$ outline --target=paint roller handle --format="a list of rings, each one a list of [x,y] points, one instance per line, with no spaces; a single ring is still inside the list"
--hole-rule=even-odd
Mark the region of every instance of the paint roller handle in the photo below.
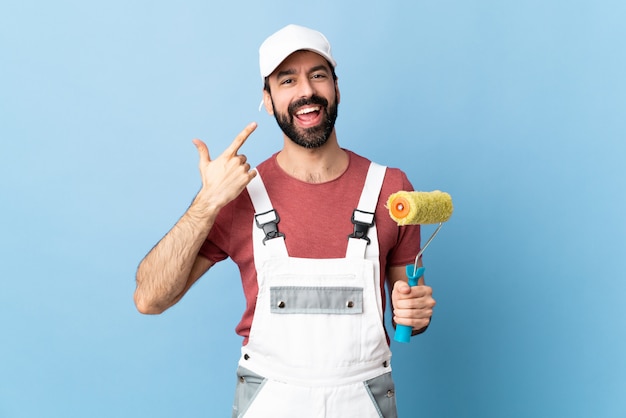
[[[397,324],[394,336],[394,340],[398,342],[406,343],[410,342],[411,336],[413,329],[411,326]],[[406,266],[406,272],[408,279],[408,284],[412,287],[417,286],[419,278],[424,274],[425,267],[414,268],[416,267],[412,264]]]

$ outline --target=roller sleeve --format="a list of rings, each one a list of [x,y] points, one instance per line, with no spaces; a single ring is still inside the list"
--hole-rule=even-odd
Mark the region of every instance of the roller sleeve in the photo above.
[[[411,191],[413,192],[401,191],[393,194],[388,198],[387,205],[391,218],[398,223],[399,226],[421,224],[433,224],[447,221],[451,217],[453,210],[452,200],[450,194],[437,190],[429,192],[425,192]]]

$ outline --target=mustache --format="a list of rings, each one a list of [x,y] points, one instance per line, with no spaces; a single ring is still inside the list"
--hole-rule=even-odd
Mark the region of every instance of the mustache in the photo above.
[[[318,96],[314,95],[309,98],[303,98],[296,101],[290,104],[288,108],[289,115],[293,115],[298,108],[308,105],[319,105],[324,107],[328,107],[328,102],[325,98]]]

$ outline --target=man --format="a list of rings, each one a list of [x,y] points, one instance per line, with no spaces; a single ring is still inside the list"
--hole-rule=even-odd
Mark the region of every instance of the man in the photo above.
[[[194,139],[200,158],[201,188],[186,213],[141,262],[137,272],[136,306],[141,313],[158,314],[178,302],[191,286],[214,264],[230,256],[240,269],[247,307],[236,330],[244,339],[239,367],[233,417],[396,417],[395,389],[391,377],[389,341],[384,328],[385,282],[392,290],[393,322],[413,327],[415,335],[427,328],[435,304],[430,286],[408,287],[404,266],[412,264],[420,246],[419,226],[397,227],[384,208],[387,197],[395,191],[413,189],[403,172],[383,167],[340,147],[334,127],[340,96],[330,44],[320,32],[291,24],[269,37],[260,47],[260,68],[264,82],[263,103],[267,112],[275,117],[283,132],[283,148],[253,170],[238,151],[257,126],[250,123],[218,158],[212,159],[204,142]]]

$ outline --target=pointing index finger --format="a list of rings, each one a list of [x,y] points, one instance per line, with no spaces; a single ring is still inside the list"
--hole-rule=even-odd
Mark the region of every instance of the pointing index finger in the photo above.
[[[229,147],[225,150],[225,154],[231,155],[232,156],[236,155],[239,150],[253,131],[255,130],[257,126],[256,122],[252,122],[245,127],[235,138]]]

